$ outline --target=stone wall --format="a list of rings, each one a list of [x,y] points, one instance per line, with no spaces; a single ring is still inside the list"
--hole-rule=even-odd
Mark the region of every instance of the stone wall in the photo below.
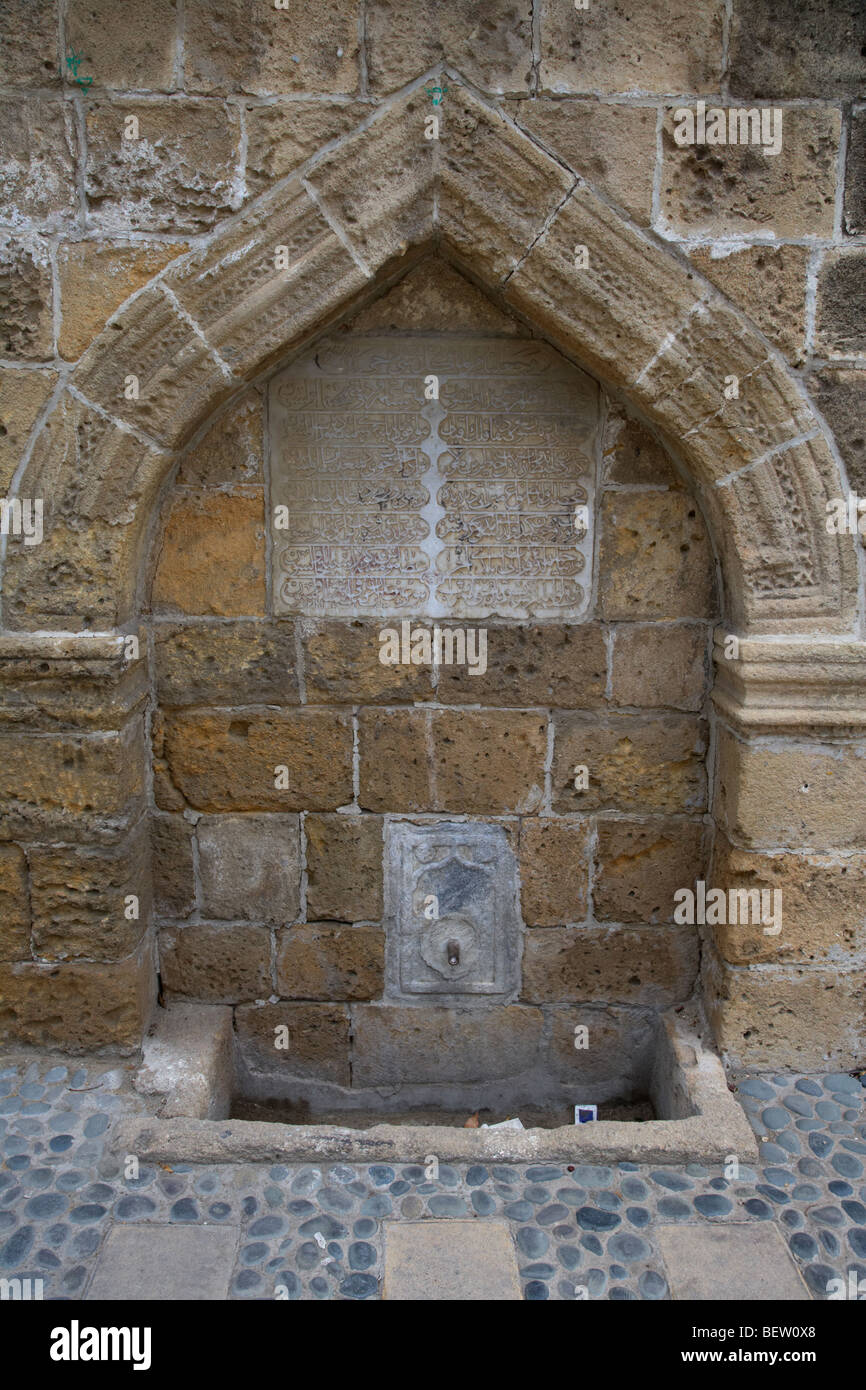
[[[380,1021],[381,916],[375,869],[379,832],[390,814],[493,817],[518,837],[526,933],[523,1010],[572,1007],[576,980],[621,1010],[655,1006],[692,988],[698,945],[668,923],[660,898],[704,871],[719,884],[784,885],[787,923],[779,939],[733,927],[701,932],[701,985],[718,1041],[734,1061],[774,1067],[863,1061],[865,939],[857,892],[866,864],[866,716],[861,557],[823,525],[826,500],[866,491],[864,410],[866,259],[866,21],[856,0],[753,0],[531,5],[338,0],[323,14],[235,0],[163,0],[119,12],[118,0],[6,0],[0,20],[6,60],[0,91],[0,497],[45,498],[45,540],[3,537],[0,765],[0,1031],[69,1048],[136,1047],[155,1005],[157,959],[166,991],[232,1000],[247,1020],[273,992],[335,1035],[334,1057],[347,1057],[350,1012]],[[365,301],[354,331],[413,332],[412,307],[425,302],[437,332],[492,324],[544,337],[603,384],[607,413],[592,609],[578,624],[491,623],[491,674],[481,700],[455,677],[425,691],[415,671],[384,678],[364,624],[273,618],[261,419],[268,376]],[[782,111],[782,148],[677,143],[677,110],[712,107]],[[286,803],[249,773],[282,760],[304,794]],[[490,297],[431,278],[430,250],[459,268]],[[599,769],[594,802],[568,792],[568,763]],[[718,618],[712,710],[707,703],[706,626]],[[278,861],[250,883],[238,868],[274,844]],[[423,139],[439,86],[440,141]],[[286,279],[273,277],[277,243],[291,259]],[[575,273],[576,247],[587,246],[590,274]],[[286,994],[286,973],[312,983]],[[635,732],[624,757],[619,729]]]

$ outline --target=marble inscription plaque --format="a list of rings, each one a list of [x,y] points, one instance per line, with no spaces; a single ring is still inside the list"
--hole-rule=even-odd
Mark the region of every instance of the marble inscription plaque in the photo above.
[[[592,559],[595,461],[599,411],[596,384],[544,343],[509,339],[453,339],[432,337],[331,339],[272,379],[269,403],[271,506],[288,508],[288,525],[272,531],[276,611],[285,614],[433,617],[579,618],[588,608]],[[438,384],[438,398],[424,397],[432,376]]]

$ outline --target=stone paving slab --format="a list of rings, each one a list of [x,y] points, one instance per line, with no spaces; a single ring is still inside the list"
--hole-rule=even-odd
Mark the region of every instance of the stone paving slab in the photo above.
[[[175,1227],[188,1234],[202,1228],[239,1228],[228,1286],[228,1299],[376,1300],[381,1298],[385,1265],[384,1224],[451,1221],[507,1224],[516,1252],[522,1295],[527,1300],[664,1300],[674,1296],[661,1246],[663,1228],[718,1230],[733,1225],[773,1229],[781,1236],[813,1299],[827,1299],[832,1280],[866,1280],[866,1092],[858,1076],[751,1075],[736,1082],[736,1092],[759,1142],[758,1164],[540,1163],[443,1163],[431,1178],[429,1165],[390,1163],[137,1164],[118,1161],[107,1141],[119,1117],[152,1114],[151,1102],[133,1090],[135,1063],[11,1051],[0,1060],[0,1278],[42,1278],[46,1300],[87,1297],[101,1252],[120,1228]]]
[[[110,1231],[97,1259],[95,1270],[86,1295],[89,1300],[192,1301],[227,1300],[231,1274],[237,1251],[239,1232],[238,1227],[140,1225],[134,1226],[115,1226]]]
[[[665,1266],[672,1298],[679,1301],[708,1300],[740,1301],[801,1300],[810,1301],[810,1296],[779,1231],[773,1224],[741,1225],[727,1223],[715,1226],[658,1226],[655,1232]]]
[[[383,1298],[387,1300],[440,1301],[521,1301],[522,1295],[514,1244],[507,1223],[496,1221],[433,1220],[418,1222],[384,1222],[384,1245],[385,1249]]]

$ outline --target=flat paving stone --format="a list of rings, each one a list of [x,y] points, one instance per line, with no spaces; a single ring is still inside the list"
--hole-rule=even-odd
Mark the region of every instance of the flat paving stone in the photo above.
[[[192,1300],[226,1300],[239,1238],[238,1228],[228,1226],[165,1226],[150,1224],[133,1226],[114,1226],[109,1232],[99,1257],[87,1295],[89,1299],[147,1301]]]
[[[787,1301],[810,1300],[809,1292],[789,1254],[780,1232],[772,1225],[699,1225],[657,1226],[654,1232],[666,1269],[673,1300],[763,1301],[781,1299]]]
[[[396,1301],[486,1301],[521,1301],[522,1295],[515,1250],[508,1225],[503,1222],[450,1219],[446,1221],[385,1222],[384,1299]]]

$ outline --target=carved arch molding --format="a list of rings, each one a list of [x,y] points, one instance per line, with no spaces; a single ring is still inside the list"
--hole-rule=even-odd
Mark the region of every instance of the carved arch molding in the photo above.
[[[745,636],[792,634],[857,636],[858,570],[854,538],[826,533],[826,500],[846,493],[832,443],[796,377],[750,321],[683,260],[627,218],[503,114],[468,91],[455,75],[440,113],[440,140],[423,138],[431,103],[422,85],[375,110],[353,133],[324,149],[167,269],[122,306],[62,384],[14,484],[15,496],[46,499],[45,537],[37,548],[9,539],[3,577],[3,624],[7,634],[113,630],[135,619],[154,501],[177,453],[215,410],[247,383],[304,348],[321,329],[404,273],[417,249],[435,245],[497,301],[528,319],[554,346],[628,401],[659,429],[691,476],[718,545],[724,580],[728,626]],[[139,380],[139,399],[125,400],[124,380],[133,373]],[[724,381],[739,377],[739,398],[724,399]]]

